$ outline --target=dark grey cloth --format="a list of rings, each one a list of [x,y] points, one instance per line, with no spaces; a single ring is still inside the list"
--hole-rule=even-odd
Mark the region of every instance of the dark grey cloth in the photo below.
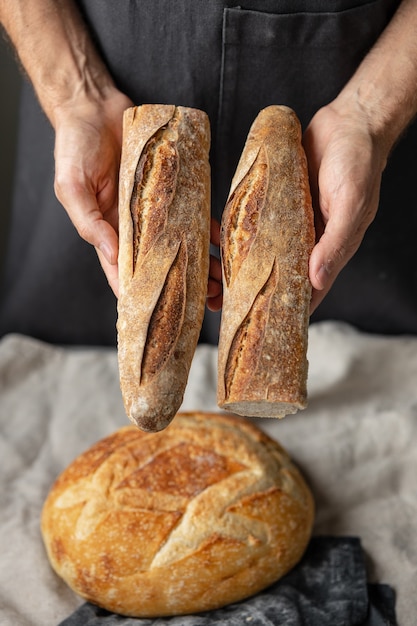
[[[246,624],[253,626],[396,626],[395,607],[395,594],[388,585],[367,584],[364,554],[359,539],[354,537],[313,537],[302,561],[286,576],[265,591],[243,602],[202,614],[167,618],[145,619],[128,618],[110,613],[89,603],[83,605],[59,626],[239,626]]]
[[[213,215],[220,217],[235,168],[250,125],[260,109],[272,103],[292,105],[305,127],[317,110],[336,96],[389,21],[400,0],[248,0],[241,8],[229,0],[123,0],[79,0],[79,4],[100,52],[119,86],[135,103],[154,102],[200,107],[209,114],[212,131],[212,147]],[[0,296],[0,334],[19,332],[55,343],[115,345],[116,303],[90,246],[80,239],[53,193],[53,135],[29,87],[23,90],[18,164],[6,268]],[[417,126],[413,126],[397,147],[384,176],[380,211],[362,246],[312,320],[341,319],[369,332],[396,333],[417,333],[417,265],[415,257],[414,234],[417,227],[417,189],[413,182],[417,164]],[[217,343],[219,316],[207,313],[200,341]]]

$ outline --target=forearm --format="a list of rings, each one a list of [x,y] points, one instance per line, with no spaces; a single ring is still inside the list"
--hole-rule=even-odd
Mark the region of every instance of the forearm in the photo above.
[[[23,67],[34,87],[41,105],[50,121],[55,126],[56,111],[75,102],[98,102],[114,91],[114,84],[104,64],[98,54],[75,4],[72,0],[4,0],[0,0],[0,20],[16,50]]]
[[[403,0],[388,26],[362,63],[352,78],[333,103],[344,111],[353,107],[354,114],[364,115],[368,121],[370,133],[383,143],[388,154],[394,143],[417,113],[417,0]]]

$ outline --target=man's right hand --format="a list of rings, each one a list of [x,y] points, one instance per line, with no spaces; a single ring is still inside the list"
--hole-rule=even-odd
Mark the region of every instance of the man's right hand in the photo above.
[[[117,205],[118,177],[122,137],[122,112],[133,103],[118,90],[95,46],[74,0],[0,0],[0,20],[15,48],[21,62],[32,83],[40,103],[56,133],[55,150],[56,171],[55,176],[55,190],[79,234],[95,247],[112,289],[117,295],[118,217]]]
[[[110,285],[117,297],[118,294],[118,178],[122,140],[122,123],[123,111],[134,104],[127,97],[115,89],[109,98],[98,103],[90,101],[57,107],[54,111],[55,139],[55,192],[81,237],[95,247],[101,264]]]

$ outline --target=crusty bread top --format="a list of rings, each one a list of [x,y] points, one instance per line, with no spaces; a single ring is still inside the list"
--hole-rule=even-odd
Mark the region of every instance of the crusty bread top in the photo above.
[[[120,237],[119,254],[118,349],[121,389],[128,417],[141,428],[152,431],[165,428],[180,406],[191,360],[197,343],[204,312],[209,259],[210,171],[208,160],[210,140],[210,129],[207,115],[199,110],[168,105],[143,105],[128,109],[124,115],[124,136],[120,174],[119,213]]]
[[[270,106],[260,112],[251,128],[232,183],[222,222],[221,244],[224,279],[224,301],[219,350],[219,405],[243,415],[272,416],[280,417],[306,406],[307,362],[306,358],[311,286],[308,275],[309,257],[315,241],[314,223],[306,160],[301,141],[301,126],[295,113],[286,106]]]
[[[52,566],[77,593],[111,610],[130,615],[164,615],[193,612],[215,608],[255,593],[281,576],[300,559],[310,536],[313,520],[313,501],[311,493],[301,475],[280,445],[245,420],[227,415],[194,412],[180,414],[163,433],[145,433],[131,426],[123,428],[96,444],[73,462],[56,481],[45,503],[42,516],[42,532]]]

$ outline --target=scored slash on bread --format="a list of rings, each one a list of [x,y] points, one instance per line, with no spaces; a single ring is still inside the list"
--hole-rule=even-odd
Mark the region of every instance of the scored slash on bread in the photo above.
[[[208,160],[210,131],[207,115],[199,110],[168,105],[144,105],[128,109],[124,115],[123,138],[119,193],[119,251],[118,354],[121,390],[128,417],[143,430],[157,431],[166,428],[180,407],[203,320],[208,275],[210,218],[210,169]],[[260,112],[251,128],[232,183],[221,226],[221,257],[223,273],[223,307],[219,340],[217,400],[220,407],[245,416],[280,417],[306,407],[307,398],[307,348],[311,286],[308,276],[308,265],[315,238],[313,214],[306,159],[301,140],[301,127],[295,112],[284,106],[270,106]]]
[[[302,475],[283,448],[251,423],[235,416],[200,412],[178,414],[172,424],[163,432],[150,434],[128,425],[99,441],[74,460],[60,475],[51,489],[43,507],[41,525],[43,539],[51,565],[73,590],[87,600],[120,614],[143,617],[196,613],[217,608],[255,594],[280,578],[301,559],[311,535],[314,517],[314,499]]]
[[[127,415],[141,430],[156,431],[165,428],[180,407],[203,319],[208,276],[210,216],[210,171],[208,158],[210,142],[210,129],[207,115],[199,110],[168,105],[144,105],[126,110],[123,121],[123,138],[119,190],[119,247],[118,356],[121,389]]]
[[[313,214],[306,159],[301,142],[301,126],[295,113],[286,106],[270,106],[260,112],[251,128],[232,183],[222,220],[221,237],[221,252],[223,275],[223,305],[219,345],[218,376],[218,403],[220,407],[242,415],[264,417],[282,417],[305,407],[307,395],[307,345],[311,286],[308,276],[308,263],[315,238]]]

